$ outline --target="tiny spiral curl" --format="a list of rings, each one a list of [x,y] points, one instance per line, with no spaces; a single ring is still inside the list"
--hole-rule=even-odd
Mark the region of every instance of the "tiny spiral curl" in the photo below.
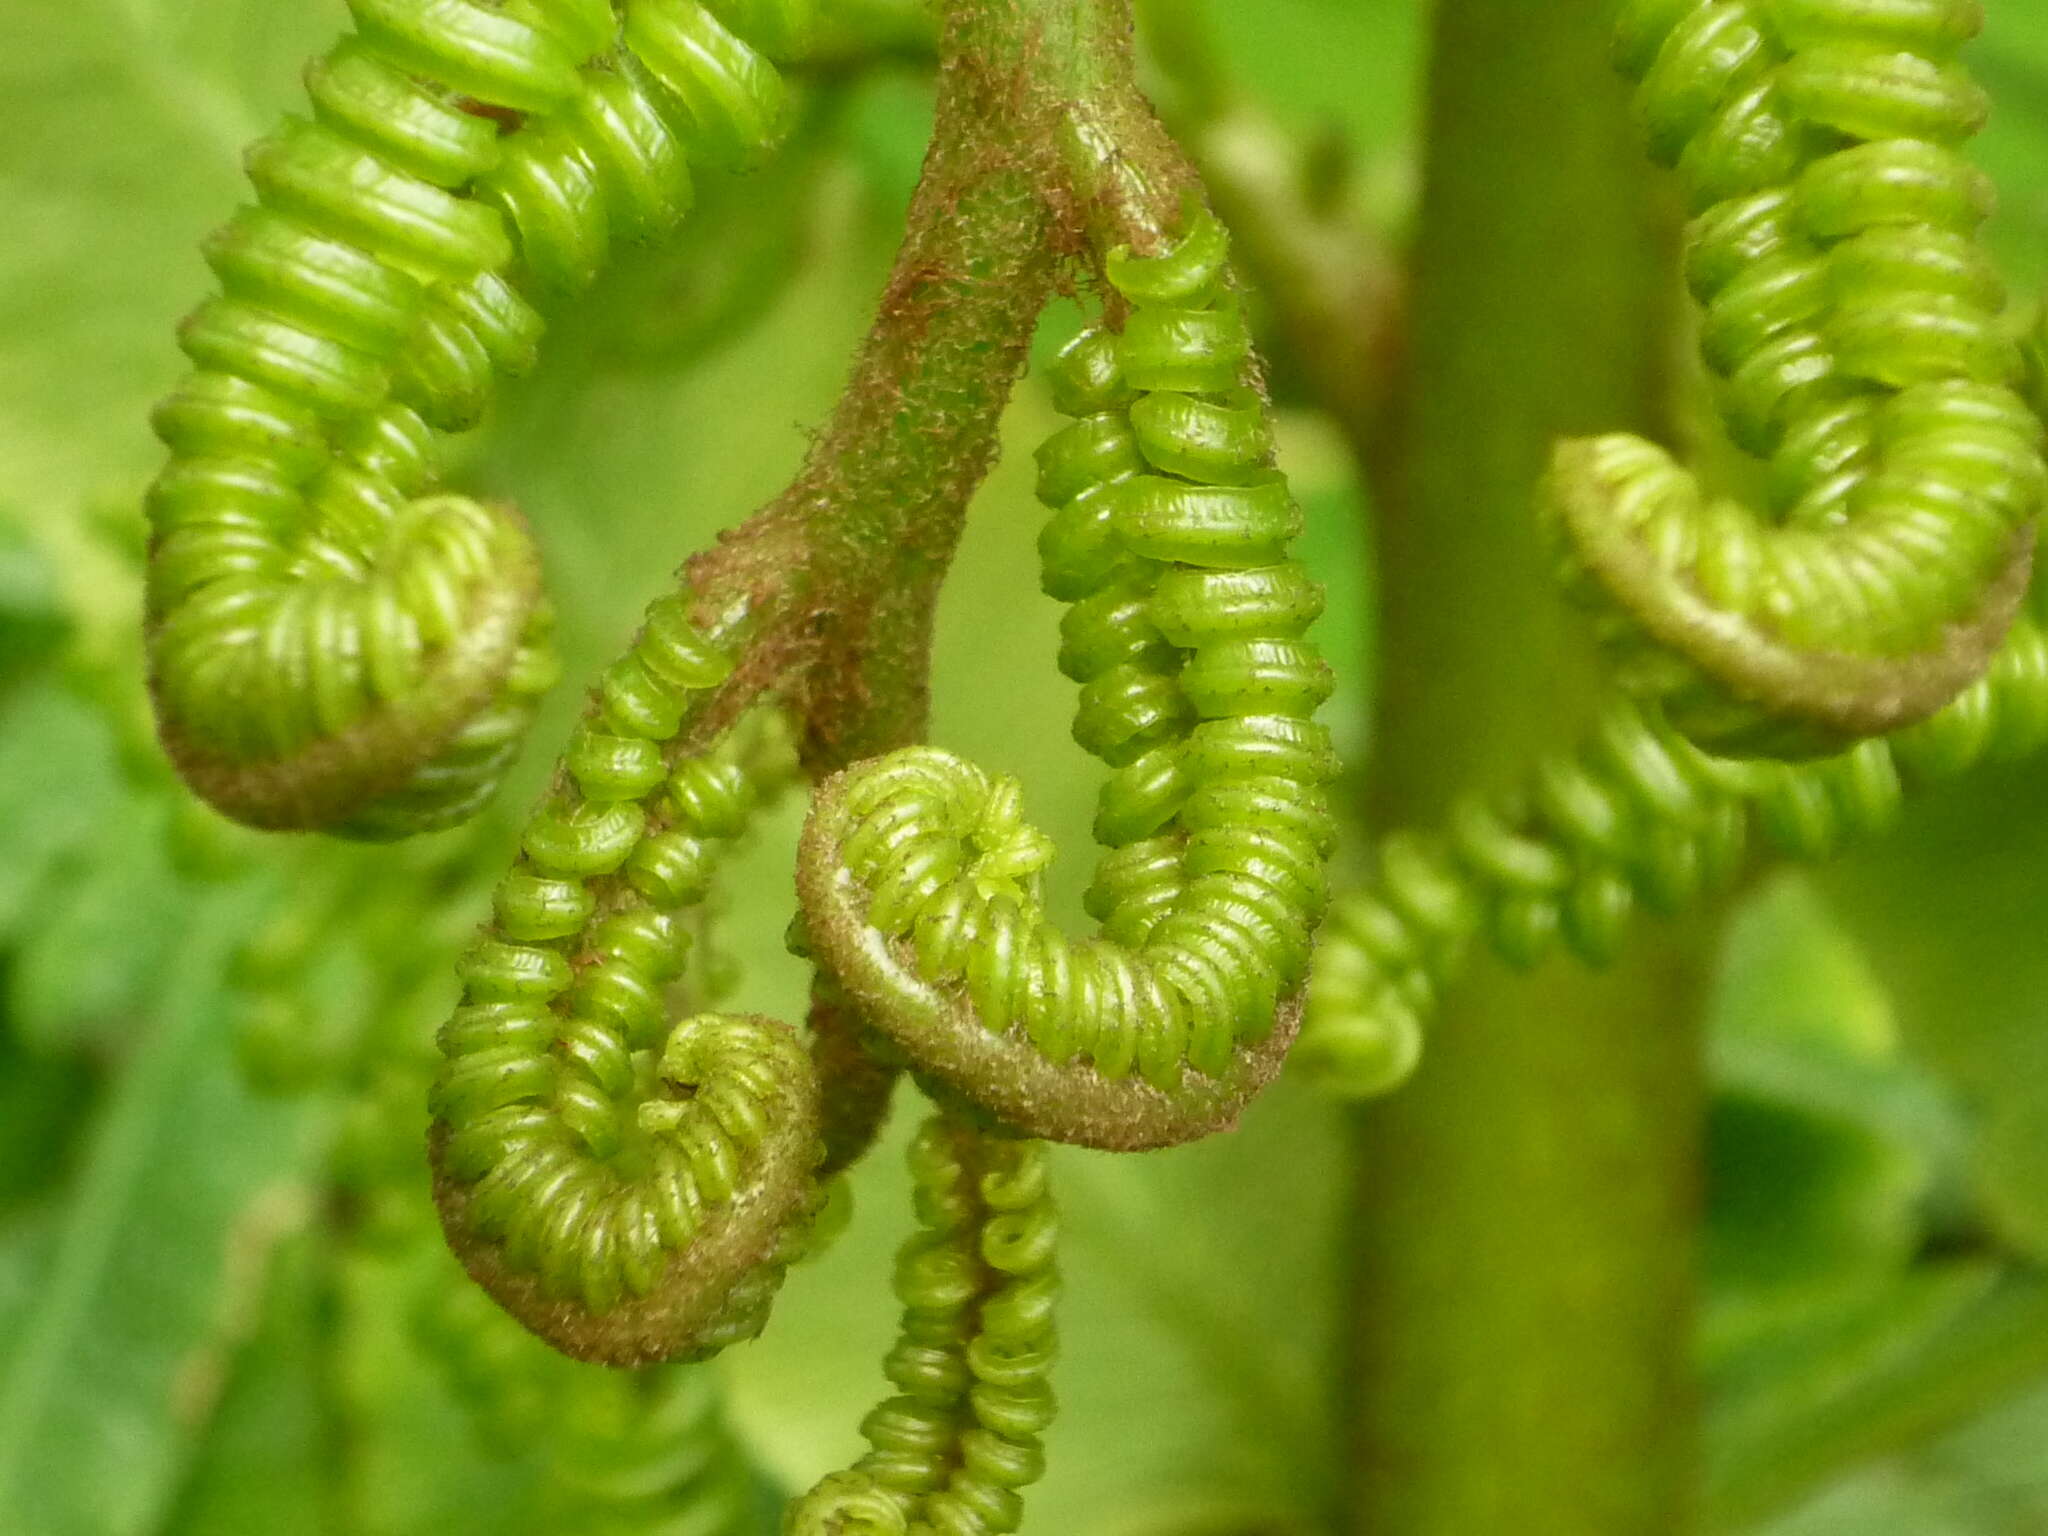
[[[1825,759],[1796,764],[1712,757],[1635,701],[1616,700],[1578,750],[1542,761],[1518,794],[1500,799],[1467,796],[1436,832],[1395,834],[1382,845],[1376,881],[1334,901],[1317,956],[1296,1062],[1345,1096],[1368,1097],[1399,1086],[1419,1064],[1429,1017],[1476,942],[1517,966],[1531,966],[1561,946],[1592,965],[1612,961],[1637,910],[1671,914],[1735,877],[1756,837],[1786,857],[1816,860],[1893,825],[1907,791],[1964,774],[1984,762],[2016,760],[2048,744],[2048,630],[2030,613],[2015,622],[1988,673],[1930,719]]]
[[[1956,56],[1982,22],[1978,0],[1628,0],[1618,24],[1617,62],[1638,84],[1637,105],[1653,155],[1676,169],[1691,210],[1686,275],[1700,307],[1702,351],[1730,437],[1765,465],[1766,506],[1713,497],[1660,447],[1625,434],[1559,444],[1542,497],[1578,584],[1602,613],[1624,686],[1709,750],[1739,755],[1821,756],[1931,716],[1983,674],[2021,603],[2034,553],[2030,528],[2045,489],[2040,422],[2017,392],[2023,363],[2002,319],[2006,295],[1977,237],[1994,192],[1960,152],[1984,121],[1987,101]]]
[[[720,16],[788,40],[807,4],[726,0],[349,0],[355,30],[307,70],[310,115],[289,117],[245,157],[255,198],[205,244],[220,289],[183,322],[179,344],[195,369],[155,411],[154,426],[171,457],[150,492],[149,665],[163,743],[191,787],[228,815],[263,828],[320,828],[355,837],[394,838],[462,821],[494,791],[555,672],[536,548],[514,511],[439,489],[440,438],[478,423],[499,380],[532,367],[543,330],[540,308],[587,288],[618,244],[656,237],[688,210],[691,159],[731,161],[765,152],[782,130],[784,91],[775,69]]]
[[[790,1507],[784,1525],[786,1536],[1004,1536],[1022,1524],[1021,1491],[1043,1474],[1042,1437],[1056,1410],[1048,1376],[1058,1348],[1054,1314],[1060,1284],[1054,1262],[1057,1228],[1042,1145],[981,1133],[957,1118],[940,1114],[923,1125],[908,1150],[919,1229],[898,1254],[894,1288],[905,1309],[898,1339],[884,1361],[884,1372],[897,1393],[868,1414],[861,1429],[871,1448],[852,1469],[829,1476]]]

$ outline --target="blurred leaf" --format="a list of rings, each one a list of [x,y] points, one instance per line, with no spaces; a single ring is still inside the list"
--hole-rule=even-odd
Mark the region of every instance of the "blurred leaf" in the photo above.
[[[1994,1531],[1969,1521],[1956,1509],[1948,1491],[1919,1484],[1897,1469],[1889,1467],[1850,1479],[1797,1514],[1767,1527],[1770,1536],[1994,1536]],[[2018,1536],[2017,1527],[1996,1536]]]
[[[10,1011],[27,1048],[48,1054],[120,1036],[143,1011],[160,978],[164,956],[195,893],[172,869],[167,848],[171,807],[161,799],[126,798],[112,806],[89,840],[53,877],[36,925],[24,938],[8,991]]]
[[[1768,1526],[1769,1536],[2035,1536],[2048,1527],[2048,1460],[2040,1452],[2048,1440],[2048,1390],[2036,1390],[1988,1412],[1970,1425],[1848,1477],[1788,1518]]]
[[[272,1261],[259,1324],[235,1363],[209,1430],[164,1528],[167,1536],[273,1536],[279,1532],[313,1532],[331,1527],[322,1517],[332,1493],[332,1461],[338,1456],[323,1402],[323,1374],[328,1368],[315,1243],[303,1235],[281,1243]]]
[[[1780,870],[1745,900],[1730,929],[1711,1025],[1718,1040],[1799,1043],[1830,1052],[1838,1059],[1881,1059],[1895,1050],[1899,1037],[1890,1004],[1870,966],[1800,870]]]
[[[0,687],[6,687],[50,657],[61,644],[71,625],[49,558],[31,542],[15,518],[0,515]]]
[[[25,1323],[36,1305],[56,1249],[59,1210],[53,1202],[26,1213],[11,1213],[5,1222],[0,1222],[0,1379],[4,1379],[25,1336]]]
[[[1223,35],[1232,77],[1299,127],[1334,122],[1368,150],[1380,150],[1408,132],[1414,117],[1421,71],[1425,9],[1406,0],[1270,0],[1257,7],[1220,3],[1209,6]]]
[[[208,1419],[236,1348],[256,1319],[270,1246],[305,1214],[304,1176],[313,1126],[308,1108],[257,1103],[238,1084],[221,1030],[221,975],[227,949],[261,893],[244,887],[191,909],[148,1036],[109,1102],[63,1219],[46,1281],[19,1326],[17,1343],[0,1384],[0,1530],[44,1536],[123,1536],[151,1528]]]
[[[933,97],[925,71],[896,70],[864,79],[848,104],[843,154],[860,168],[862,187],[866,197],[866,224],[876,238],[892,248],[904,228],[903,218],[920,173],[932,127]]]
[[[2048,785],[2036,763],[1983,770],[1969,781],[1926,796],[1895,835],[1835,865],[1820,876],[1833,906],[1844,914],[1896,1004],[1899,1024],[1913,1052],[1941,1073],[1989,1127],[1988,1141],[1980,1141],[1972,1172],[1980,1203],[2002,1240],[2043,1258],[2048,1250],[2048,1186],[2035,1173],[2038,1151],[2029,1126],[2040,1126],[2048,1103],[2048,946],[2041,942],[2041,870],[2048,865]]]
[[[1990,236],[2012,282],[2024,293],[2037,291],[2048,278],[2048,185],[2040,171],[2048,162],[2048,12],[2035,4],[1988,5],[1986,33],[1970,60],[1995,103],[1991,122],[1977,149],[1978,162],[1999,181],[2000,214],[1990,227]]]
[[[1296,553],[1325,588],[1326,608],[1312,635],[1343,684],[1318,716],[1331,731],[1340,756],[1353,767],[1365,761],[1374,695],[1370,666],[1373,654],[1374,574],[1367,509],[1352,469],[1326,425],[1317,436],[1290,430],[1283,438],[1283,454],[1306,519],[1306,530]]]
[[[97,1086],[97,1076],[84,1061],[72,1056],[50,1057],[29,1053],[10,1029],[0,1027],[0,1236],[20,1203],[51,1191],[71,1170],[74,1147]],[[5,1305],[0,1303],[0,1320],[5,1318]]]
[[[0,847],[8,851],[0,866],[0,943],[15,941],[26,928],[46,920],[52,880],[63,861],[76,855],[124,802],[128,792],[113,768],[113,735],[94,707],[60,684],[47,679],[0,702]]]
[[[1743,1291],[1832,1284],[1903,1263],[1918,1236],[1912,1205],[1924,1187],[1923,1171],[1905,1151],[1849,1121],[1818,1116],[1771,1096],[1724,1089],[1717,1092],[1710,1115],[1708,1142],[1713,1200],[1707,1238],[1708,1273],[1723,1286]]]
[[[1709,1501],[1721,1525],[1735,1527],[1831,1473],[1924,1443],[1977,1416],[2048,1371],[2048,1283],[2035,1274],[2001,1274],[1994,1266],[1979,1263],[1931,1271],[1862,1306],[1850,1307],[1808,1337],[1802,1368],[1774,1370],[1779,1386],[1720,1409],[1709,1437]]]
[[[0,10],[0,199],[10,211],[9,236],[0,246],[0,496],[19,505],[40,529],[111,478],[135,478],[153,455],[146,429],[147,405],[179,369],[171,326],[206,288],[197,239],[234,205],[242,146],[296,89],[298,63],[342,19],[339,6],[220,0],[197,6],[161,0],[12,0]]]
[[[416,1321],[423,1286],[450,1265],[435,1228],[428,1226],[424,1241],[382,1246],[353,1255],[342,1273],[344,1320],[338,1383],[346,1422],[344,1474],[348,1514],[361,1531],[388,1536],[543,1536],[538,1494],[541,1470],[535,1448],[491,1443],[475,1415],[454,1395],[442,1366],[422,1349]]]
[[[1901,1053],[1888,1001],[1865,958],[1801,873],[1780,873],[1746,902],[1733,928],[1715,1019],[1706,1250],[1709,1288],[1701,1345],[1710,1403],[1708,1446],[1710,1506],[1721,1526],[1778,1506],[1814,1481],[1972,1413],[2048,1364],[2048,1349],[2013,1348],[2036,1313],[2048,1318],[2048,1292],[1990,1259],[1921,1259],[1928,1242],[1950,1240],[1949,1226],[1966,1222],[1957,1195],[1969,1143],[1966,1126],[1922,1067]]]
[[[1956,1114],[1921,1067],[1901,1056],[1889,1004],[1864,958],[1800,872],[1781,872],[1747,900],[1733,923],[1713,1013],[1710,1052],[1714,1090],[1708,1126],[1709,1205],[1705,1236],[1708,1294],[1703,1343],[1709,1363],[1759,1337],[1798,1328],[1902,1274],[1924,1239],[1937,1183],[1957,1179],[1967,1136]]]
[[[1314,1525],[1333,1491],[1331,1429],[1326,1418],[1338,1311],[1337,1243],[1345,1146],[1337,1108],[1298,1082],[1284,1079],[1251,1108],[1238,1131],[1173,1151],[1136,1157],[1070,1152],[1059,1163],[1069,1295],[1059,1387],[1065,1412],[1047,1440],[1054,1469],[1027,1518],[1026,1531],[1119,1535],[1226,1520],[1238,1531],[1276,1531]]]

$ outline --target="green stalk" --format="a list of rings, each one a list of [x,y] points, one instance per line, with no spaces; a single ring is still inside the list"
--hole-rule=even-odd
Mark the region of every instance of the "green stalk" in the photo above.
[[[956,549],[969,503],[995,457],[999,416],[1024,365],[1035,319],[1052,294],[1062,252],[1074,250],[1090,220],[1129,221],[1128,205],[1160,202],[1130,195],[1123,184],[1178,186],[1184,171],[1133,85],[1128,0],[951,0],[941,7],[938,90],[933,139],[898,256],[848,385],[795,482],[735,538],[696,564],[698,589],[775,588],[801,567],[794,601],[751,651],[748,664],[766,678],[801,673],[808,763],[820,774],[921,739],[928,709],[931,628],[939,587]]]
[[[1376,1536],[1682,1536],[1695,1524],[1696,1424],[1688,1361],[1703,1087],[1698,1033],[1706,923],[1642,925],[1619,965],[1602,975],[1559,960],[1529,978],[1484,961],[1441,1012],[1418,1080],[1356,1120],[1344,1414],[1347,1529]],[[1586,722],[1598,679],[1580,621],[1557,597],[1554,564],[1535,529],[1530,496],[1549,441],[1562,432],[1658,428],[1674,281],[1664,210],[1605,60],[1612,0],[1446,0],[1438,7],[1408,377],[1399,383],[1381,536],[1382,686],[1371,809],[1380,827],[1439,822],[1451,797],[1473,787],[1504,789]]]

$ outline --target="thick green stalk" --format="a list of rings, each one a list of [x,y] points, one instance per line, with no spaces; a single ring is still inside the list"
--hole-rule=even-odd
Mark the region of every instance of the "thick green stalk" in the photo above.
[[[1121,150],[1117,163],[1133,176],[1177,178],[1181,168],[1131,84],[1128,0],[955,0],[942,8],[939,87],[933,143],[908,220],[908,233],[846,392],[798,479],[765,517],[801,527],[808,571],[806,621],[808,758],[824,771],[922,739],[927,704],[931,626],[938,590],[956,548],[969,501],[994,458],[996,422],[1025,361],[1033,323],[1050,295],[1061,252],[1074,249],[1083,223],[1111,202],[1087,154],[1075,154],[1078,123]]]
[[[1358,1118],[1347,1363],[1348,1529],[1377,1536],[1681,1536],[1693,1525],[1694,1413],[1687,1371],[1700,1116],[1700,931],[1649,925],[1614,970],[1597,976],[1563,960],[1528,978],[1486,961],[1441,1012],[1418,1080]],[[1473,785],[1503,789],[1585,723],[1597,681],[1580,622],[1556,596],[1555,568],[1535,529],[1530,493],[1553,436],[1624,422],[1655,432],[1674,282],[1660,202],[1605,59],[1612,0],[1444,0],[1438,12],[1427,130],[1429,156],[1414,278],[1411,355],[1382,525],[1383,687],[1371,811],[1380,827],[1438,823],[1451,796]]]

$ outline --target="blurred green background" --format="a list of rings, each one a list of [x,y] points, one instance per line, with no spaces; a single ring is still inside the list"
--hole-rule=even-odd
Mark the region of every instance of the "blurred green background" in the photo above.
[[[317,1531],[475,1536],[583,1529],[540,1448],[478,1420],[416,1321],[446,1265],[423,1200],[419,1063],[453,990],[447,966],[511,840],[506,813],[418,848],[362,850],[239,835],[187,804],[153,751],[138,675],[139,495],[156,461],[147,408],[180,372],[172,327],[207,286],[197,242],[239,199],[238,150],[295,99],[298,68],[341,24],[332,0],[0,0],[0,698],[0,1534],[70,1536]],[[2048,1347],[2027,1276],[2048,1245],[2048,792],[2020,767],[1921,804],[1904,833],[1823,872],[1774,876],[1745,900],[1717,972],[1707,1297],[1700,1337],[1713,1464],[1776,1506],[1777,1536],[2007,1536],[2048,1530]],[[521,502],[544,542],[573,678],[595,670],[678,560],[781,486],[838,389],[883,277],[929,126],[929,80],[903,65],[821,94],[792,152],[758,179],[703,188],[701,215],[675,249],[638,255],[553,334],[549,361],[468,445],[463,480]],[[1309,1529],[1329,1492],[1343,1146],[1336,1110],[1285,1080],[1230,1138],[1142,1159],[1060,1153],[1068,1290],[1050,1475],[1028,1500],[1035,1536],[1239,1536]],[[1084,846],[1094,777],[1063,731],[1071,690],[1052,669],[1058,608],[1036,592],[1028,451],[1053,418],[1035,377],[1022,389],[941,613],[934,738],[1024,779],[1035,817],[1069,850]],[[735,1424],[770,1485],[799,1488],[855,1455],[895,1313],[885,1275],[910,1215],[893,1146],[864,1165],[852,1231],[790,1281],[767,1337],[717,1363]],[[1398,235],[1412,198],[1426,8],[1412,0],[1266,0],[1221,12],[1232,69],[1292,129],[1344,144],[1376,217]],[[1331,715],[1348,753],[1364,758],[1371,610],[1366,508],[1341,442],[1311,411],[1288,410],[1283,450],[1313,522],[1310,555],[1334,594],[1323,638],[1349,681]],[[1983,157],[2006,189],[1999,248],[2024,289],[2048,277],[2048,0],[2001,0],[1979,64],[2000,105]],[[721,921],[746,1006],[794,1016],[803,978],[781,951],[795,806],[756,852]],[[1808,1486],[1796,1429],[1913,1371],[1960,1337],[1983,1357],[1906,1394],[1877,1461]],[[563,689],[503,807],[525,804],[576,699]],[[1082,861],[1069,853],[1059,895],[1076,912]]]

